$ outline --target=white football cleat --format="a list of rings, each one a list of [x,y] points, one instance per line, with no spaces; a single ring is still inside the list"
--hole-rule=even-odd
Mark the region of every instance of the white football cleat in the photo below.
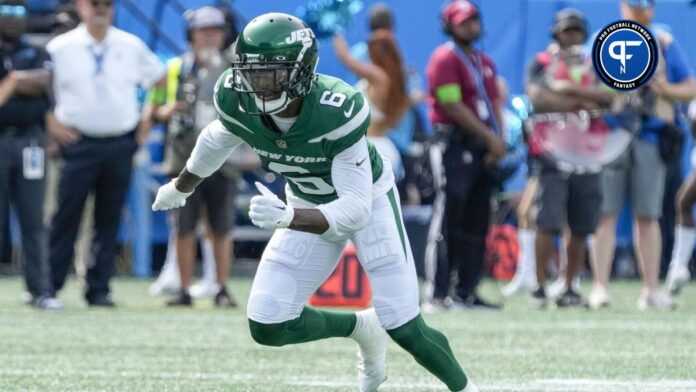
[[[653,308],[659,310],[671,310],[676,309],[677,306],[673,299],[667,294],[660,290],[655,290],[646,295],[641,295],[638,300],[638,308],[641,310],[646,310],[649,308]]]
[[[516,274],[512,280],[501,290],[502,293],[505,297],[509,297],[514,295],[530,293],[535,289],[537,285],[536,278],[532,276],[520,276],[520,277]]]
[[[603,287],[599,286],[595,286],[591,291],[588,298],[588,304],[590,308],[594,310],[609,306],[611,301],[608,290]]]
[[[674,263],[673,262],[668,271],[665,283],[665,287],[668,292],[673,295],[678,294],[683,285],[689,282],[691,278],[690,270],[685,266]]]
[[[370,308],[356,313],[357,319],[356,326],[350,337],[358,343],[358,370],[359,392],[376,392],[378,388],[387,378],[387,370],[386,357],[389,340],[389,336],[380,324],[374,308]]]
[[[204,280],[202,279],[193,285],[189,288],[189,292],[192,297],[197,299],[204,298],[214,297],[221,289],[220,285],[213,281]]]

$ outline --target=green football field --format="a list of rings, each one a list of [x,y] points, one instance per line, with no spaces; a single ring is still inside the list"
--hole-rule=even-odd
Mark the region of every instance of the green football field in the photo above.
[[[258,345],[249,337],[244,309],[222,310],[213,308],[209,300],[199,301],[193,309],[181,310],[167,309],[162,306],[164,299],[148,297],[147,288],[151,281],[120,278],[114,281],[114,294],[119,306],[116,310],[91,310],[85,307],[74,279],[60,297],[66,301],[67,310],[55,313],[38,312],[21,304],[22,280],[14,278],[0,278],[0,391],[356,391],[355,344],[348,339],[336,339],[279,348],[266,348]],[[636,282],[620,282],[613,285],[614,306],[610,309],[594,312],[583,310],[530,311],[524,298],[509,300],[502,312],[455,311],[425,316],[428,322],[445,332],[465,369],[483,391],[696,391],[696,285],[689,286],[680,297],[680,308],[675,312],[638,311],[634,305],[640,285]],[[390,377],[380,391],[446,391],[444,387],[393,343],[389,353]],[[239,300],[245,301],[250,287],[248,279],[234,279],[230,287]],[[488,281],[483,288],[493,299],[498,297],[496,284]]]

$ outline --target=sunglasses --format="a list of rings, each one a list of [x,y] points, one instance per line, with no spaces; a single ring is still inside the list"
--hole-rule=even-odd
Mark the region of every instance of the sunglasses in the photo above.
[[[19,18],[24,18],[27,12],[25,7],[21,5],[0,5],[0,16],[5,16]]]
[[[95,8],[99,6],[99,5],[103,5],[107,7],[112,7],[113,5],[113,1],[109,0],[90,0],[90,4]]]

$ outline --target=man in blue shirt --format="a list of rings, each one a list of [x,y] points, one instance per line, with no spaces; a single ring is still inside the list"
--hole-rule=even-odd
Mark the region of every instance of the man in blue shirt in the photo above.
[[[658,147],[660,133],[667,125],[675,125],[678,120],[682,104],[696,96],[696,84],[686,56],[668,28],[652,23],[654,12],[654,0],[621,0],[621,15],[623,19],[634,20],[650,28],[658,42],[661,58],[651,84],[630,94],[641,102],[642,122],[638,136],[623,156],[604,170],[602,181],[603,191],[602,220],[595,236],[603,240],[595,242],[595,277],[594,286],[589,298],[590,306],[594,308],[609,305],[608,285],[615,248],[615,232],[617,216],[623,205],[625,194],[628,188],[634,220],[634,242],[643,277],[643,286],[638,303],[640,308],[651,307],[662,309],[674,308],[674,301],[659,288],[659,271],[662,243],[659,221],[661,215],[665,186],[666,166]]]

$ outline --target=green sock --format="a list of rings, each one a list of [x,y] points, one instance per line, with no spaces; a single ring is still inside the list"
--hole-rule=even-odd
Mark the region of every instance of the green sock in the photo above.
[[[459,391],[466,387],[468,381],[467,377],[456,359],[445,336],[440,332],[428,326],[420,315],[400,327],[387,331],[393,340],[400,346],[411,354],[419,364],[425,368],[443,382],[451,391]]]
[[[308,342],[333,337],[348,337],[354,330],[356,323],[356,313],[325,311],[306,306],[298,318],[281,323],[271,324],[264,324],[249,320],[251,334],[255,341],[263,345],[278,346]]]

